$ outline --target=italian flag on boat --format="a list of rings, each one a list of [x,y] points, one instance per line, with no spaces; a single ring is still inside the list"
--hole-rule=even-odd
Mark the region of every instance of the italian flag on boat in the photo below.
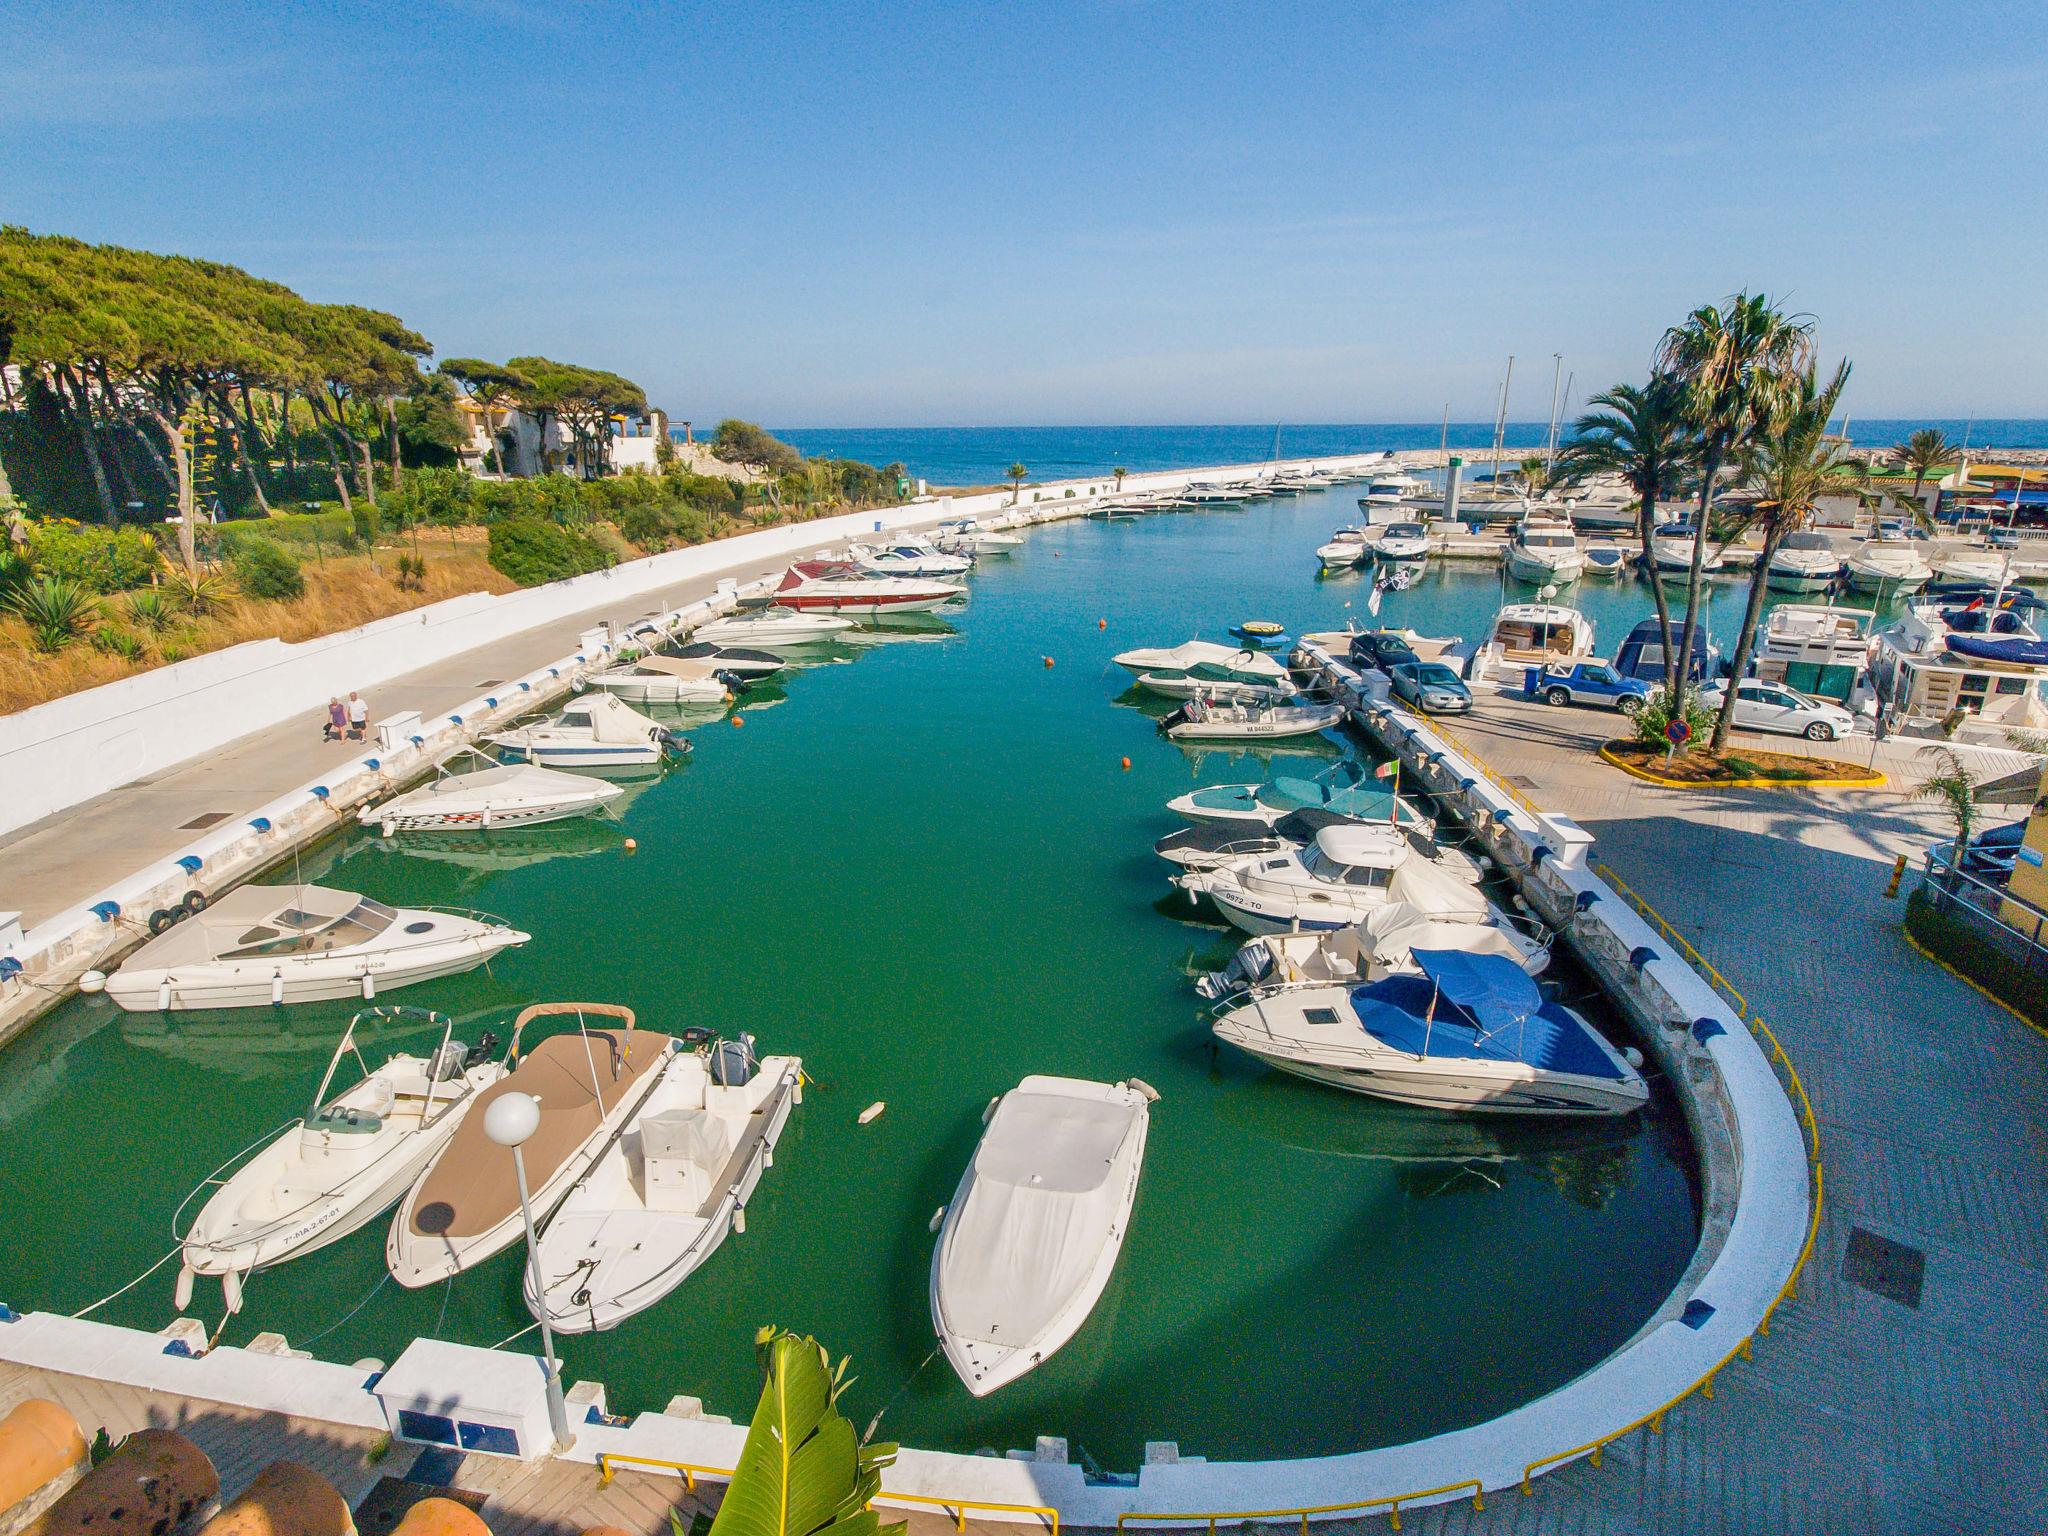
[[[1400,761],[1397,756],[1374,768],[1374,778],[1392,780],[1392,792],[1389,799],[1389,822],[1398,822],[1399,803],[1398,798]]]

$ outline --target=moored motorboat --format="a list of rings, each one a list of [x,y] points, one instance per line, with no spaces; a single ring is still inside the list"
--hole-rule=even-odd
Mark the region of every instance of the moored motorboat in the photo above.
[[[973,1396],[983,1397],[1029,1372],[1067,1343],[1082,1326],[1109,1281],[1128,1230],[1144,1158],[1152,1090],[1134,1082],[1108,1084],[1033,1074],[992,1104],[984,1134],[943,1216],[930,1273],[932,1323],[948,1360]]]
[[[387,837],[399,832],[481,832],[541,824],[591,814],[624,794],[620,786],[524,763],[503,764],[465,746],[436,764],[434,780],[391,799],[364,806],[357,814],[363,824],[376,827]],[[451,771],[450,763],[467,758],[486,766],[467,771]]]
[[[1523,969],[1506,956],[1418,948],[1413,953],[1420,975],[1397,974],[1367,985],[1286,988],[1254,996],[1219,1016],[1212,1027],[1216,1036],[1283,1071],[1352,1092],[1419,1106],[1486,1113],[1559,1115],[1626,1114],[1646,1105],[1650,1093],[1639,1069],[1573,1010],[1546,999]]]
[[[964,587],[927,578],[873,574],[848,561],[814,560],[798,562],[789,567],[774,593],[777,605],[800,610],[862,615],[875,615],[929,611],[964,595]]]
[[[899,535],[889,543],[875,545],[857,544],[852,547],[852,563],[871,575],[891,577],[952,577],[966,574],[974,563],[968,555],[943,551],[924,539],[911,535]]]
[[[694,640],[726,645],[734,644],[772,649],[801,647],[829,642],[857,628],[854,621],[821,612],[803,612],[778,605],[719,618],[699,626],[691,633]]]
[[[786,659],[775,651],[719,644],[710,640],[698,640],[678,648],[677,659],[707,663],[720,671],[743,679],[769,676],[789,665]]]
[[[250,1273],[311,1252],[354,1232],[387,1210],[414,1182],[420,1171],[455,1131],[481,1091],[504,1075],[504,1065],[491,1059],[492,1038],[485,1034],[474,1048],[453,1037],[453,1021],[427,1010],[401,1007],[365,1010],[350,1020],[316,1089],[309,1112],[222,1179],[223,1168],[200,1188],[213,1191],[180,1239],[182,1264],[175,1291],[178,1311],[189,1308],[195,1275],[222,1278],[230,1312],[239,1311],[244,1278]],[[442,1028],[429,1055],[395,1054],[373,1069],[364,1059],[356,1035],[382,1025],[415,1031],[438,1024]],[[351,1058],[362,1076],[330,1096],[338,1071]]]
[[[1469,682],[1492,681],[1519,687],[1529,666],[1565,666],[1593,655],[1594,626],[1577,608],[1545,603],[1515,603],[1500,608],[1484,641],[1468,652],[1463,644],[1446,649],[1444,659],[1449,663],[1454,657],[1464,663],[1464,674]]]
[[[1420,566],[1429,559],[1431,547],[1426,526],[1419,522],[1397,522],[1386,525],[1372,548],[1372,557],[1378,563],[1398,569]]]
[[[1276,704],[1257,701],[1224,702],[1198,695],[1160,721],[1160,729],[1174,741],[1247,741],[1281,739],[1314,734],[1341,723],[1347,712],[1342,704]]]
[[[1322,570],[1327,573],[1353,569],[1370,558],[1372,541],[1366,528],[1346,527],[1335,530],[1330,539],[1316,550],[1317,559]]]
[[[1369,823],[1326,827],[1303,849],[1270,857],[1239,857],[1177,876],[1173,882],[1193,898],[1206,895],[1233,925],[1254,934],[1304,929],[1334,930],[1363,919],[1371,910],[1402,900],[1438,920],[1486,922],[1496,911],[1478,888],[1479,870],[1468,857],[1418,841],[1393,825]]]
[[[1325,826],[1345,824],[1355,819],[1317,808],[1302,808],[1285,814],[1270,826],[1254,822],[1206,822],[1184,827],[1157,840],[1153,851],[1161,858],[1184,869],[1210,869],[1237,857],[1289,852],[1308,844]]]
[[[1272,656],[1248,646],[1233,647],[1193,640],[1176,647],[1134,649],[1115,656],[1115,663],[1136,675],[1139,685],[1151,692],[1173,698],[1254,699],[1277,702],[1293,697],[1297,690],[1285,666]]]
[[[985,526],[976,519],[966,518],[940,524],[935,531],[932,542],[942,551],[973,556],[1007,555],[1023,544],[1023,539],[1018,535]]]
[[[734,693],[745,687],[742,681],[710,659],[649,654],[586,679],[589,686],[617,697],[642,702],[672,704],[698,703],[717,704],[728,702]]]
[[[1842,562],[1826,535],[1815,531],[1801,530],[1786,535],[1767,563],[1766,584],[1772,591],[1815,592],[1831,586],[1842,573]]]
[[[166,928],[142,946],[110,978],[90,971],[80,985],[104,992],[126,1011],[163,1011],[254,1007],[359,997],[371,1001],[382,991],[468,971],[531,937],[498,918],[429,908],[394,908],[351,891],[309,885],[238,887]]]
[[[1427,831],[1434,822],[1379,779],[1370,765],[1347,759],[1308,777],[1277,775],[1261,783],[1204,786],[1173,799],[1165,808],[1193,823],[1272,827],[1295,811],[1311,808],[1349,821],[1388,822]]]
[[[572,702],[555,716],[527,725],[487,735],[484,739],[529,762],[556,767],[626,767],[658,765],[670,754],[690,751],[688,740],[635,711],[608,692],[596,692]]]
[[[1597,576],[1618,576],[1626,569],[1627,555],[1623,548],[1610,537],[1601,536],[1589,539],[1584,546],[1583,551],[1586,573]]]
[[[1963,549],[1935,556],[1929,563],[1934,576],[1945,582],[1965,582],[1994,585],[2011,579],[2011,556],[2009,552]]]
[[[1695,544],[1694,525],[1685,522],[1662,525],[1651,537],[1649,554],[1656,576],[1662,580],[1689,579]],[[1703,551],[1700,569],[1703,575],[1717,574],[1725,568],[1726,562],[1710,536]]]
[[[1553,583],[1564,585],[1575,581],[1584,569],[1585,558],[1569,522],[1561,518],[1532,513],[1520,520],[1506,551],[1505,560],[1508,573],[1518,580],[1537,585]]]
[[[1915,592],[1932,578],[1932,569],[1910,542],[1902,539],[1872,539],[1858,546],[1846,562],[1845,574],[1848,585],[1855,591],[1891,598]]]
[[[547,1221],[537,1249],[537,1266],[528,1266],[523,1291],[528,1306],[562,1332],[606,1331],[665,1297],[704,1262],[732,1232],[745,1230],[745,1206],[773,1159],[776,1144],[801,1093],[801,1060],[791,1056],[756,1057],[751,1036],[732,1040],[707,1039],[699,1048],[672,1053],[635,1111]]]
[[[1196,990],[1214,1002],[1240,994],[1261,995],[1293,987],[1363,984],[1398,974],[1421,974],[1415,951],[1431,949],[1495,955],[1509,959],[1531,977],[1542,974],[1549,966],[1551,935],[1532,919],[1523,927],[1502,913],[1483,923],[1436,920],[1399,901],[1372,911],[1362,921],[1334,931],[1308,931],[1272,934],[1246,940],[1225,967],[1197,978]]]
[[[410,1289],[451,1278],[507,1247],[522,1236],[521,1195],[510,1151],[489,1137],[485,1118],[493,1102],[509,1094],[527,1094],[537,1103],[539,1124],[521,1146],[530,1208],[537,1221],[553,1210],[637,1108],[678,1043],[668,1035],[637,1030],[631,1009],[609,1004],[561,1003],[530,1005],[516,1019],[506,1059],[510,1072],[479,1094],[463,1121],[404,1198],[387,1236],[386,1257],[392,1277]],[[575,1017],[577,1032],[546,1037],[522,1054],[522,1033],[535,1019]],[[591,1018],[620,1020],[623,1028],[592,1030]]]

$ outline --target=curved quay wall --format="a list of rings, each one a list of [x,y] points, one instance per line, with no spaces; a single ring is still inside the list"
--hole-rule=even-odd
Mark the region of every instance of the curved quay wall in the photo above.
[[[1355,673],[1310,642],[1300,652],[1368,733],[1402,758],[1405,770],[1464,818],[1532,908],[1551,920],[1632,1018],[1679,1094],[1701,1156],[1704,1193],[1701,1245],[1677,1287],[1626,1346],[1571,1383],[1495,1420],[1419,1441],[1339,1456],[1255,1462],[1168,1461],[1144,1466],[1134,1485],[1089,1484],[1079,1466],[1018,1453],[1004,1459],[905,1449],[887,1475],[884,1500],[963,1507],[984,1518],[1034,1522],[1054,1510],[1063,1524],[1106,1528],[1129,1516],[1164,1525],[1266,1513],[1335,1518],[1512,1490],[1650,1420],[1704,1385],[1764,1328],[1808,1251],[1815,1200],[1807,1145],[1787,1093],[1742,1018],[1587,861],[1592,839],[1568,819],[1539,812],[1501,785],[1445,733],[1391,705]],[[0,1359],[260,1409],[382,1428],[385,1410],[358,1369],[251,1349],[223,1348],[189,1359],[157,1335],[76,1319],[0,1312]],[[737,1462],[745,1427],[679,1413],[644,1414],[621,1425],[598,1413],[578,1428],[569,1459],[717,1475]],[[318,796],[311,785],[258,811],[278,837],[278,819],[334,817],[333,801],[374,793],[477,728],[467,709],[454,710],[389,764],[361,761]],[[540,679],[564,687],[558,663],[475,702],[500,719],[534,708]],[[214,870],[263,858],[247,825],[193,845]],[[734,589],[660,617],[664,628],[682,629],[735,600]],[[1018,509],[1015,524],[1042,522],[1080,510],[1071,506]],[[122,891],[146,902],[160,889],[144,871]],[[473,1349],[482,1360],[531,1361],[536,1392],[541,1374],[534,1358]],[[601,1388],[583,1396],[601,1411]],[[513,703],[520,681],[537,686]]]

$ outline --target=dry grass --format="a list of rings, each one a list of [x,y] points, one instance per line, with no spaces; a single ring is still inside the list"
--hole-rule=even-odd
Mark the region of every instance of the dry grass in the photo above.
[[[26,628],[12,619],[0,623],[0,713],[11,712],[138,673],[164,663],[267,637],[298,642],[474,591],[512,591],[515,584],[487,563],[481,530],[461,530],[467,536],[451,541],[445,534],[423,535],[420,550],[427,566],[422,591],[401,590],[394,581],[396,557],[411,546],[379,548],[374,569],[369,555],[333,556],[304,563],[305,597],[292,602],[260,602],[234,598],[222,612],[201,620],[174,623],[162,636],[143,637],[149,649],[136,662],[100,652],[85,640],[47,657],[33,649]],[[111,624],[122,628],[122,600],[114,597],[105,604]]]

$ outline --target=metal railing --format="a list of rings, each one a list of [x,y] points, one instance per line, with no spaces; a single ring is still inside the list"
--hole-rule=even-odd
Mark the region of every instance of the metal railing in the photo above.
[[[952,1515],[957,1530],[964,1531],[968,1511],[1026,1514],[1039,1516],[1046,1524],[1050,1536],[1059,1536],[1061,1525],[1058,1509],[1046,1505],[1001,1502],[893,1492],[885,1489],[875,1497],[877,1502],[904,1503],[934,1506]],[[597,1457],[600,1487],[610,1484],[620,1466],[636,1466],[681,1474],[687,1491],[694,1493],[698,1476],[729,1480],[736,1474],[734,1469],[624,1453],[601,1452]]]
[[[2024,899],[2012,895],[2008,888],[1955,867],[1951,848],[1937,845],[1924,856],[1920,888],[1943,916],[1953,916],[1982,928],[1990,941],[2000,946],[2018,964],[2029,971],[2048,970],[2048,914]],[[2012,920],[2014,914],[2031,919],[2023,925]]]
[[[1474,1510],[1484,1510],[1483,1486],[1478,1479],[1471,1479],[1417,1491],[1348,1502],[1278,1509],[1187,1512],[1128,1512],[1118,1517],[1117,1528],[1121,1532],[1131,1525],[1143,1522],[1188,1524],[1204,1521],[1211,1536],[1215,1534],[1218,1521],[1256,1522],[1285,1520],[1298,1521],[1305,1536],[1311,1516],[1387,1509],[1392,1530],[1401,1530],[1400,1509],[1402,1504],[1470,1490]]]

